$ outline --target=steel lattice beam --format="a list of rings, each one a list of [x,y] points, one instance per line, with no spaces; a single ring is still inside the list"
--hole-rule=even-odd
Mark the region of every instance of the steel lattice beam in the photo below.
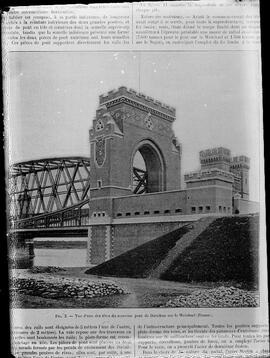
[[[10,167],[9,178],[9,190],[10,210],[11,220],[18,220],[34,218],[40,215],[49,215],[70,208],[80,206],[81,203],[85,203],[89,198],[90,184],[90,162],[89,158],[81,157],[65,157],[61,158],[49,158],[29,161],[15,164]]]
[[[148,185],[148,181],[147,172],[144,170],[134,167],[133,168],[133,193],[136,194],[142,194],[146,192],[147,192]]]

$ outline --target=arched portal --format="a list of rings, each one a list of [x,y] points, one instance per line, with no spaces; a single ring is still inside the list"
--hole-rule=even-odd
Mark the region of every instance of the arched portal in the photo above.
[[[136,194],[159,192],[164,190],[164,162],[159,150],[153,142],[146,140],[140,143],[135,150],[133,157],[132,171],[133,179],[133,193]]]

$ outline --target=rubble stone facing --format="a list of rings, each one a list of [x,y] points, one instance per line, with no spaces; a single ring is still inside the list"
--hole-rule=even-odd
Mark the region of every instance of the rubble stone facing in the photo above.
[[[11,287],[12,287],[13,294],[19,293],[23,293],[28,295],[39,296],[46,298],[52,298],[56,299],[63,298],[89,298],[123,294],[129,293],[126,289],[111,281],[91,281],[78,278],[69,278],[61,276],[57,277],[51,277],[44,275],[40,275],[37,277],[17,277],[13,279]]]
[[[165,307],[193,307],[191,308],[200,307],[213,307],[217,308],[222,307],[259,307],[259,295],[253,292],[241,289],[234,287],[226,287],[222,286],[217,288],[211,289],[199,290],[195,291],[191,294],[186,296],[182,295],[172,300],[170,300],[166,303]]]

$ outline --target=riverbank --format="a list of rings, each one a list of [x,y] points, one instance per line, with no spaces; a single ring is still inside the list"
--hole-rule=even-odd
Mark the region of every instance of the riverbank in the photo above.
[[[23,279],[27,279],[32,282],[35,282],[31,292],[31,285],[24,290],[18,291],[13,295],[12,303],[12,307],[17,308],[137,308],[155,308],[165,306],[168,302],[177,300],[179,296],[187,296],[199,290],[203,291],[224,286],[230,287],[235,284],[233,282],[203,283],[182,283],[169,281],[144,279],[108,277],[85,274],[86,268],[80,268],[38,268],[26,270],[13,270],[12,276]],[[95,294],[85,295],[90,286],[96,289],[100,287],[118,287],[120,290],[104,295]],[[57,288],[53,287],[54,291],[51,296],[46,294],[42,296],[42,285],[53,284],[60,281],[62,288],[59,295]],[[63,295],[63,284],[64,282],[71,287],[69,292],[73,292],[74,287],[81,294]],[[34,289],[35,285],[40,285],[40,292]]]

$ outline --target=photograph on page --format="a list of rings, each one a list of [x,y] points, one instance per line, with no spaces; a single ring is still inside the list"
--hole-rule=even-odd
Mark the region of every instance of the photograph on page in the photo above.
[[[2,15],[3,83],[7,207],[11,342],[14,357],[143,358],[269,358],[269,343],[263,141],[260,18],[258,1],[202,0],[198,1],[181,1],[24,7],[12,7]]]
[[[32,308],[63,307],[118,307],[255,307],[259,305],[258,283],[259,207],[259,128],[258,124],[260,87],[256,77],[258,58],[255,52],[226,52],[218,53],[184,52],[101,52],[90,53],[14,53],[10,55],[10,132],[11,140],[10,157],[12,161],[10,175],[10,213],[12,220],[11,236],[14,242],[13,272],[18,276],[14,282],[15,307]]]

